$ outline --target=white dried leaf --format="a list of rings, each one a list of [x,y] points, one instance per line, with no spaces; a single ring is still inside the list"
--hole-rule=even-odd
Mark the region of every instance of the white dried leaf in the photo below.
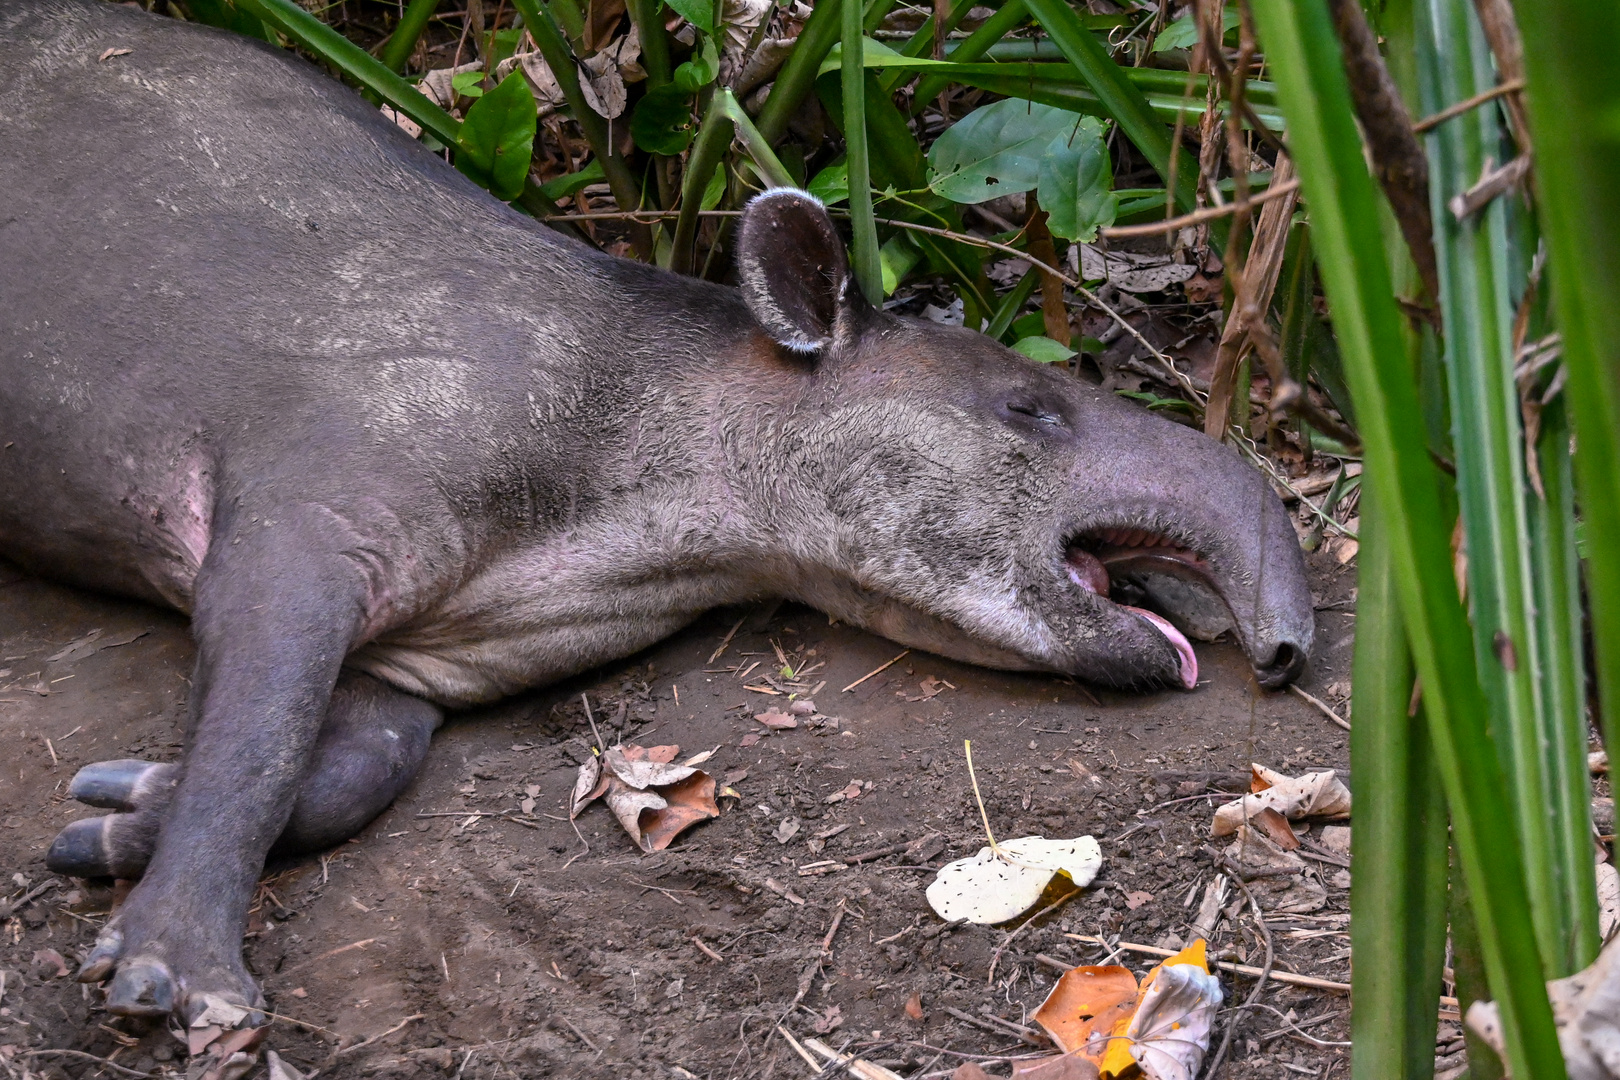
[[[1592,965],[1574,975],[1546,983],[1569,1080],[1620,1080],[1620,939],[1609,942]],[[1506,1053],[1498,1006],[1493,1002],[1476,1002],[1467,1010],[1466,1023],[1500,1054]]]
[[[580,765],[576,782],[570,801],[570,819],[575,818],[591,800],[591,794],[596,788],[600,780],[601,770],[601,759],[594,752],[586,762]]]
[[[1001,843],[999,855],[987,846],[973,857],[957,860],[941,868],[925,894],[931,906],[943,918],[951,922],[963,919],[976,924],[992,924],[1007,921],[1032,907],[1056,873],[1065,872],[1078,887],[1088,885],[1095,877],[1103,862],[1098,844],[1090,835],[1062,841],[1032,836]]]
[[[1198,1073],[1208,1049],[1212,1024],[1224,997],[1217,977],[1195,964],[1178,964],[1159,968],[1125,1032],[1130,1054],[1149,1080],[1192,1080]]]
[[[1620,873],[1612,864],[1604,862],[1596,865],[1597,887],[1597,896],[1599,908],[1599,918],[1600,940],[1609,941],[1620,927]]]
[[[1351,811],[1351,796],[1349,790],[1332,770],[1313,772],[1294,779],[1255,763],[1252,767],[1256,775],[1271,785],[1263,791],[1252,793],[1220,807],[1215,811],[1211,836],[1231,835],[1246,821],[1264,809],[1271,808],[1291,820],[1309,817],[1346,817]]]
[[[1126,252],[1104,251],[1094,244],[1080,245],[1078,270],[1085,280],[1105,280],[1125,292],[1135,293],[1159,291],[1175,283],[1184,281],[1196,274],[1197,266],[1172,262],[1169,255],[1143,255]]]

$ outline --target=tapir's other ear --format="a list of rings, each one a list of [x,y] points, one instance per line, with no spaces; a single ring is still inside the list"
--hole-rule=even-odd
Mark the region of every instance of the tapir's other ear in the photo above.
[[[742,219],[736,255],[742,294],[753,316],[769,336],[782,345],[796,351],[813,352],[826,348],[834,339],[841,311],[858,292],[850,288],[849,270],[842,241],[820,201],[802,190],[774,187],[751,200]]]

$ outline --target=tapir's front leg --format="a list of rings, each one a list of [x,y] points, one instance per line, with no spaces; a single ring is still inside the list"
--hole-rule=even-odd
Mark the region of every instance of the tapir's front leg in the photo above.
[[[193,630],[198,652],[183,770],[146,874],[99,937],[78,976],[83,982],[113,979],[106,993],[108,1010],[129,1015],[177,1014],[189,1023],[215,997],[239,1006],[260,1006],[262,998],[240,959],[246,912],[267,852],[288,821],[299,783],[308,765],[341,663],[360,631],[372,591],[359,541],[348,524],[323,506],[272,507],[265,524],[247,523],[243,513],[217,530],[197,580]]]

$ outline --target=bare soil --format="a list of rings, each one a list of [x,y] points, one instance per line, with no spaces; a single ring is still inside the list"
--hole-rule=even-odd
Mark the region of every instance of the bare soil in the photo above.
[[[1065,964],[1106,962],[1107,951],[1064,933],[1175,947],[1215,872],[1208,827],[1218,788],[1240,783],[1250,760],[1291,772],[1348,764],[1346,733],[1291,693],[1257,695],[1235,645],[1198,645],[1203,681],[1196,691],[1125,695],[1050,677],[996,673],[913,652],[848,693],[840,689],[894,657],[900,647],[797,606],[718,611],[646,653],[565,684],[454,718],[438,735],[415,785],[356,839],[320,857],[269,868],[250,921],[246,955],[277,1015],[266,1044],[296,1068],[330,1077],[760,1078],[811,1074],[776,1030],[778,1022],[912,1077],[944,1075],[972,1055],[1017,1056],[1033,1049],[989,1019],[974,1027],[946,1010],[1024,1024]],[[184,618],[148,606],[75,591],[0,569],[0,896],[15,898],[51,880],[42,859],[57,829],[94,811],[64,798],[76,768],[105,758],[177,756],[193,655]],[[183,1075],[184,1050],[165,1027],[105,1014],[98,991],[60,975],[57,957],[73,968],[120,895],[115,883],[62,880],[0,925],[0,1063],[14,1077]],[[1078,898],[1028,927],[945,926],[925,902],[929,869],[985,843],[961,750],[968,737],[997,837],[1096,835],[1107,860],[1099,880]],[[604,739],[718,752],[704,767],[740,794],[662,853],[643,857],[600,804],[569,825],[565,803],[591,739],[582,694]],[[1320,1043],[1347,1040],[1347,996],[1267,982],[1254,1008],[1222,1014],[1238,1024],[1223,1077],[1321,1077],[1345,1070],[1346,1050],[1279,1034],[1289,1013]],[[1348,982],[1348,875],[1316,859],[1327,905],[1311,915],[1267,916],[1277,970]],[[1349,692],[1354,568],[1312,555],[1319,643],[1303,688],[1337,703]],[[779,672],[778,646],[814,685],[817,705],[841,724],[769,734],[752,715],[786,699],[746,689]],[[1237,893],[1211,945],[1239,962],[1262,964],[1263,944]],[[850,856],[934,834],[943,842],[854,863]],[[1228,1006],[1248,998],[1254,979],[1223,974]],[[819,973],[815,963],[840,903],[846,911]],[[1155,958],[1126,952],[1120,961],[1143,973]],[[718,660],[709,658],[738,619],[743,624]],[[48,660],[99,629],[100,638]]]

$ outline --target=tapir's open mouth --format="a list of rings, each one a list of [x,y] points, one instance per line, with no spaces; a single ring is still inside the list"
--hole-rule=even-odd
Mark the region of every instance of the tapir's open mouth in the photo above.
[[[1083,590],[1108,599],[1146,621],[1164,636],[1175,649],[1180,661],[1180,680],[1188,690],[1196,686],[1198,671],[1196,655],[1186,636],[1161,615],[1124,602],[1116,589],[1116,576],[1132,573],[1154,572],[1189,578],[1213,589],[1214,583],[1210,567],[1200,554],[1159,533],[1141,529],[1107,528],[1092,531],[1070,540],[1065,549],[1065,568],[1071,581]]]

